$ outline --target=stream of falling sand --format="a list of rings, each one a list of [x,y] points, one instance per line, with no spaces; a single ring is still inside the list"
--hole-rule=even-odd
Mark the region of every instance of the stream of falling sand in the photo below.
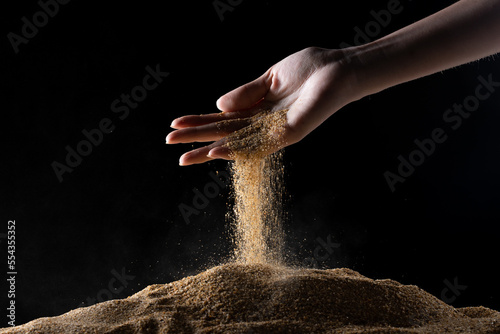
[[[231,149],[233,161],[231,165],[232,186],[234,203],[232,222],[236,262],[245,264],[258,263],[267,263],[277,265],[283,264],[284,233],[281,223],[283,218],[282,201],[284,192],[283,181],[283,155],[281,151],[268,155],[270,149],[279,145],[286,121],[286,109],[274,112],[264,111],[254,116],[250,125],[230,135],[227,147]]]

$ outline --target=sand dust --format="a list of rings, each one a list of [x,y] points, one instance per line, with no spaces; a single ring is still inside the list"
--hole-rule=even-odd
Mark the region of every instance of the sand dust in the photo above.
[[[483,307],[455,309],[415,286],[403,285],[391,280],[371,280],[350,269],[332,269],[326,270],[285,268],[267,264],[238,264],[234,263],[215,267],[195,276],[191,276],[169,284],[152,285],[126,299],[109,301],[71,311],[60,316],[38,319],[21,326],[0,330],[0,334],[41,333],[53,334],[86,333],[131,334],[136,333],[354,333],[460,333],[487,334],[500,333],[500,313]]]
[[[375,334],[406,333],[454,333],[491,334],[500,333],[500,312],[482,307],[454,308],[416,286],[406,285],[390,280],[372,280],[350,269],[334,269],[322,270],[285,267],[282,260],[283,234],[280,224],[282,220],[281,204],[283,167],[280,153],[268,156],[269,149],[276,146],[287,111],[255,115],[253,125],[233,134],[229,146],[233,150],[235,161],[232,166],[234,198],[234,225],[235,261],[218,266],[172,283],[152,285],[125,299],[109,301],[71,311],[60,316],[37,319],[21,326],[0,330],[0,334],[42,333],[51,334],[88,333],[126,334],[151,333],[342,333],[346,334],[367,333]]]

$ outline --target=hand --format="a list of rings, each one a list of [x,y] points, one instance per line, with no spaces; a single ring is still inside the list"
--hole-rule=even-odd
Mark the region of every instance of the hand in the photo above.
[[[171,127],[178,130],[169,133],[166,139],[167,144],[215,141],[212,144],[193,150],[182,155],[178,164],[185,165],[201,163],[217,158],[230,159],[230,151],[226,146],[229,134],[251,124],[252,116],[263,110],[279,111],[288,108],[287,119],[281,140],[273,147],[269,147],[269,154],[294,143],[298,142],[340,108],[355,99],[352,93],[353,77],[343,52],[339,50],[331,50],[316,48],[308,48],[289,56],[273,66],[257,79],[230,92],[218,99],[217,106],[222,112],[213,114],[184,116],[173,120]]]

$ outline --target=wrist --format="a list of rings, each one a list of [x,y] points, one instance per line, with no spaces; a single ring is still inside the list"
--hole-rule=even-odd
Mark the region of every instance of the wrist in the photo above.
[[[386,57],[382,47],[375,42],[368,44],[341,49],[342,54],[342,58],[340,62],[349,74],[350,85],[353,87],[352,94],[353,101],[358,100],[368,95],[374,94],[391,86],[389,78],[390,74],[386,67]]]
[[[337,82],[341,84],[336,87],[336,89],[342,91],[338,95],[342,96],[344,100],[342,104],[343,105],[353,102],[376,92],[367,78],[366,72],[369,65],[368,62],[366,50],[358,46],[341,49],[331,49],[327,51],[330,64],[334,64],[338,69],[339,78]]]

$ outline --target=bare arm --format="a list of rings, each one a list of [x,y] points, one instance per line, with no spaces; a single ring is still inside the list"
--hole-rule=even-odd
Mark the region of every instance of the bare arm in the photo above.
[[[352,58],[356,72],[361,96],[371,94],[392,86],[486,57],[500,52],[500,0],[462,0],[434,14],[371,43],[362,46],[345,49],[347,55]]]

